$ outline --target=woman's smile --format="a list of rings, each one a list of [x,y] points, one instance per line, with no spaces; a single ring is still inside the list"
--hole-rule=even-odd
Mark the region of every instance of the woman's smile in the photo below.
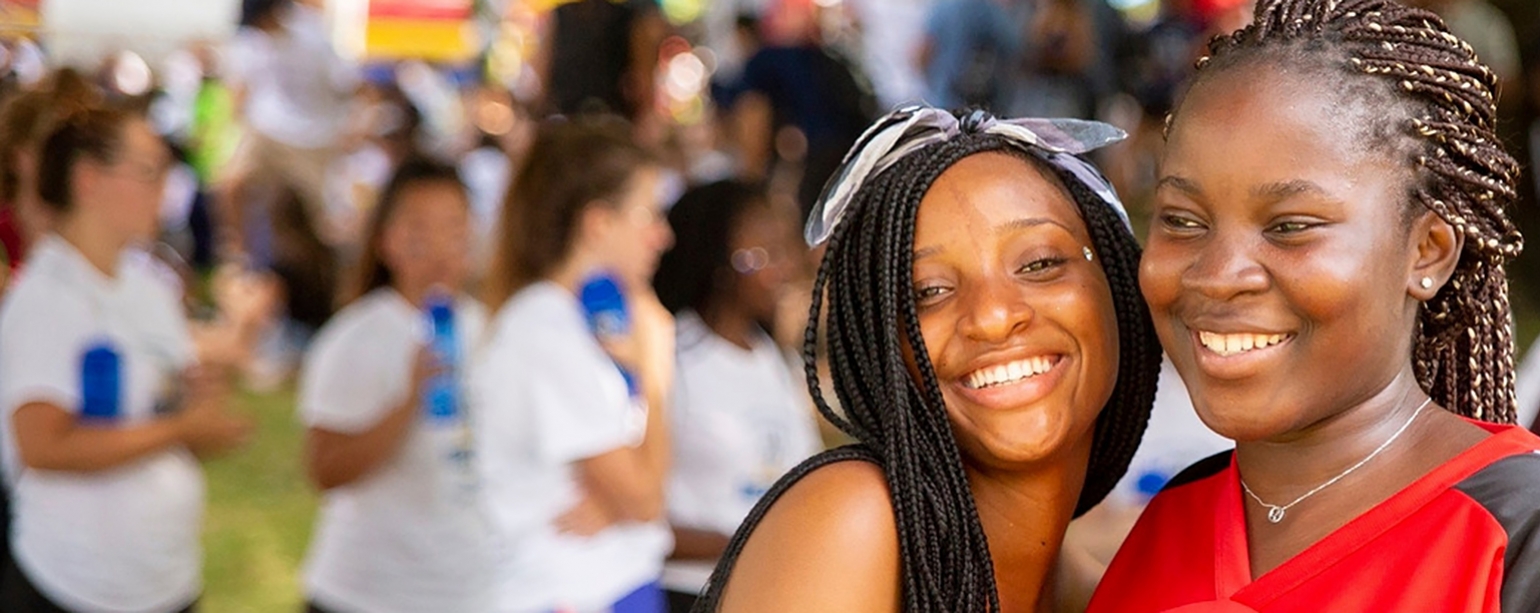
[[[999,361],[992,365],[984,366],[950,382],[954,392],[974,404],[987,409],[1010,410],[1028,406],[1038,402],[1051,395],[1057,390],[1070,361],[1062,354],[1045,354],[1016,359]]]

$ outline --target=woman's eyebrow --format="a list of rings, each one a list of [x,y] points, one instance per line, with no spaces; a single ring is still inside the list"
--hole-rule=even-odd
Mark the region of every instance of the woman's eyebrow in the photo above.
[[[1327,195],[1326,190],[1317,184],[1307,180],[1301,179],[1297,180],[1281,181],[1255,186],[1251,191],[1255,197],[1272,201],[1280,201],[1301,194]]]
[[[1157,190],[1161,188],[1170,187],[1189,195],[1197,195],[1202,193],[1202,191],[1195,182],[1187,178],[1175,175],[1167,175],[1160,178],[1156,185]]]
[[[914,261],[919,261],[933,256],[939,254],[943,249],[939,246],[930,246],[917,249],[913,252],[912,259]]]
[[[1012,220],[1000,226],[1000,230],[1012,231],[1025,229],[1045,225],[1053,225],[1061,228],[1066,231],[1070,231],[1069,227],[1059,221],[1042,217],[1027,217]]]

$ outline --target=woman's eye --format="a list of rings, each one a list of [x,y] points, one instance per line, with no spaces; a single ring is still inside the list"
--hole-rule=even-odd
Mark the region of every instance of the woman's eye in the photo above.
[[[1169,229],[1181,231],[1202,229],[1202,225],[1197,221],[1182,215],[1172,214],[1161,214],[1161,223]]]
[[[1056,257],[1038,259],[1030,262],[1023,266],[1019,272],[1023,274],[1030,274],[1041,273],[1052,269],[1064,263],[1064,258]]]
[[[1315,225],[1304,222],[1292,221],[1276,223],[1271,229],[1272,232],[1279,234],[1295,234],[1309,229]]]
[[[922,305],[933,303],[937,300],[946,295],[949,290],[946,286],[933,285],[918,287],[914,292],[916,303]]]

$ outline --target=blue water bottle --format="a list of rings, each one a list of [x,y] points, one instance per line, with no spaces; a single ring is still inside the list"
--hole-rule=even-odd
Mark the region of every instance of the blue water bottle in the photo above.
[[[460,350],[455,320],[453,295],[435,293],[426,300],[425,312],[430,334],[428,348],[441,370],[425,383],[422,396],[430,433],[441,456],[448,466],[448,480],[446,492],[450,499],[461,503],[471,501],[480,485],[473,465],[473,443],[468,416],[463,409],[460,385]]]
[[[608,273],[599,273],[589,278],[579,289],[579,299],[587,317],[589,326],[594,335],[602,340],[622,338],[629,335],[631,322],[623,291],[617,279]],[[639,389],[633,376],[624,366],[617,365],[627,386],[628,392],[634,397],[639,396]]]
[[[110,341],[103,340],[88,347],[82,355],[80,369],[82,402],[80,415],[83,419],[113,421],[121,416],[122,367],[120,354]]]
[[[452,420],[460,414],[460,402],[457,378],[459,367],[459,350],[456,332],[453,300],[450,296],[435,294],[428,299],[425,310],[430,330],[429,349],[442,370],[428,381],[423,392],[423,402],[430,418]]]
[[[624,296],[618,281],[612,275],[601,273],[591,277],[580,287],[579,298],[587,316],[590,327],[594,334],[602,339],[623,337],[630,333],[630,320]]]

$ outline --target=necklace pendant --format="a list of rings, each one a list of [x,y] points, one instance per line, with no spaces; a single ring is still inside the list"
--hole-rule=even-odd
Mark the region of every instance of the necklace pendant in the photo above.
[[[1270,523],[1277,524],[1283,520],[1286,512],[1284,508],[1276,506],[1269,506],[1267,517]]]

